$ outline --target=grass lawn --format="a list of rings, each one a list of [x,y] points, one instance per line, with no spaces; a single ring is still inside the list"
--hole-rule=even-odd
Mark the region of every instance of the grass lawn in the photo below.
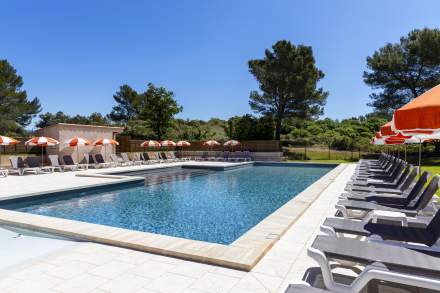
[[[425,165],[421,167],[422,171],[427,171],[433,174],[433,175],[438,174],[440,174],[440,166],[425,166]]]

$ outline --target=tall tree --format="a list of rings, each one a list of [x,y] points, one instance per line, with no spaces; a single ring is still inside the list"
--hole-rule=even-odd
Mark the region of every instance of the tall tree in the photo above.
[[[139,114],[139,94],[133,89],[127,85],[122,85],[119,89],[119,91],[114,94],[113,97],[116,103],[111,112],[108,116],[112,120],[116,122],[121,123],[125,125],[131,120],[135,119]]]
[[[29,125],[36,114],[41,111],[41,106],[38,97],[28,101],[26,90],[22,90],[23,82],[22,77],[18,75],[13,66],[11,66],[7,60],[0,60],[0,131],[3,133],[14,133],[21,132],[25,126]]]
[[[171,127],[175,115],[181,112],[183,109],[174,98],[173,92],[167,90],[163,87],[156,87],[151,83],[149,83],[147,91],[140,95],[140,98],[136,104],[140,113],[139,115],[139,119],[146,121],[155,134],[156,138],[162,140],[167,131]]]
[[[259,87],[260,91],[252,91],[250,94],[250,105],[253,110],[259,113],[273,117],[275,121],[275,139],[280,140],[281,127],[283,119],[289,117],[297,117],[305,119],[309,119],[314,118],[322,114],[328,93],[321,88],[317,88],[318,81],[324,77],[324,73],[316,67],[311,47],[302,45],[295,46],[291,42],[283,40],[276,43],[272,46],[273,51],[266,50],[264,59],[250,60],[248,63],[250,71],[259,83]]]
[[[377,113],[382,113],[390,118],[394,110],[401,107],[412,99],[440,83],[440,30],[427,28],[420,30],[413,30],[406,36],[401,38],[399,43],[393,44],[388,44],[374,52],[372,56],[367,57],[367,71],[363,73],[364,82],[376,91],[370,95],[371,102],[368,105],[373,107]]]

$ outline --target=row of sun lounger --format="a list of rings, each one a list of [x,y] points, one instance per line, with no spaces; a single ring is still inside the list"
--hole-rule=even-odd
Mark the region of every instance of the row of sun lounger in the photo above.
[[[60,159],[58,155],[48,155],[49,164],[42,164],[42,160],[41,157],[28,157],[25,159],[19,156],[12,156],[9,158],[11,166],[9,169],[0,169],[0,176],[5,176],[12,174],[23,175],[29,173],[35,174],[50,173],[57,171],[61,172],[68,171],[85,170],[89,168],[99,168],[123,166],[127,166],[147,164],[173,162],[179,162],[189,160],[189,158],[177,158],[174,152],[168,151],[170,152],[159,152],[137,153],[133,153],[131,160],[127,153],[121,153],[121,157],[115,154],[111,154],[111,161],[106,161],[101,154],[85,154],[83,160],[76,164],[70,155],[63,155],[62,160],[63,164],[60,163]]]
[[[253,159],[251,153],[248,151],[236,151],[234,152],[224,151],[222,152],[213,152],[215,153],[204,152],[203,151],[202,156],[194,156],[193,158],[194,160],[211,161],[230,161],[235,162],[246,161],[250,161]]]
[[[337,212],[335,217],[327,218],[321,226],[322,235],[317,235],[307,253],[319,264],[326,289],[320,289],[302,284],[290,285],[286,292],[364,292],[366,286],[387,286],[397,290],[404,288],[411,288],[409,292],[437,292],[440,288],[440,211],[436,206],[436,193],[439,187],[440,176],[436,175],[432,177],[426,171],[418,177],[416,168],[393,156],[382,154],[378,160],[361,160],[355,172],[336,205]],[[335,273],[336,268],[344,268],[350,270],[350,274]],[[351,282],[343,281],[352,278]]]

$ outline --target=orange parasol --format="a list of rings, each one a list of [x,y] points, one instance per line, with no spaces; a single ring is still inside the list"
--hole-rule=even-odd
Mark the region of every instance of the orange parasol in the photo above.
[[[392,129],[396,131],[401,131],[406,134],[410,134],[414,135],[419,134],[431,134],[436,131],[440,131],[440,85],[438,85],[428,91],[427,91],[407,104],[395,111],[393,117]]]

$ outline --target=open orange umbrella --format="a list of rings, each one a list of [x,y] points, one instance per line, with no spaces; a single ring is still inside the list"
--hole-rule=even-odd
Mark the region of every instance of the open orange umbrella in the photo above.
[[[176,144],[177,146],[182,147],[188,147],[192,145],[187,141],[183,141],[185,140],[181,141],[178,141]]]
[[[148,140],[141,143],[141,147],[145,148],[150,147],[154,147],[158,148],[162,145],[158,142],[153,140]]]
[[[440,85],[438,85],[414,99],[412,101],[395,111],[393,117],[392,126],[393,130],[402,132],[405,134],[410,134],[414,135],[421,134],[432,134],[432,133],[440,130]]]
[[[66,141],[65,140],[65,144],[66,144],[70,147],[76,147],[77,149],[77,163],[79,163],[79,146],[88,146],[92,144],[89,140],[79,137],[73,137]]]
[[[380,135],[385,138],[391,136],[393,136],[397,134],[398,133],[392,130],[391,122],[387,122],[387,123],[380,127]]]
[[[161,141],[160,144],[163,147],[171,147],[176,146],[176,143],[174,141],[168,140],[163,140],[165,141]]]
[[[56,140],[52,138],[48,137],[40,136],[42,137],[34,137],[25,142],[25,145],[33,146],[37,146],[41,147],[41,165],[44,166],[43,148],[49,146],[54,146],[59,144],[59,141]]]
[[[6,153],[6,146],[9,145],[16,145],[19,141],[16,140],[12,138],[4,136],[0,136],[0,145],[5,147],[4,148],[4,149]]]
[[[116,140],[105,138],[100,138],[95,141],[94,141],[93,145],[97,146],[101,146],[103,145],[105,149],[105,155],[106,157],[107,153],[106,149],[107,145],[119,145],[119,144]]]
[[[6,146],[7,145],[14,145],[18,143],[19,141],[16,140],[12,138],[4,136],[0,136],[0,145]]]

